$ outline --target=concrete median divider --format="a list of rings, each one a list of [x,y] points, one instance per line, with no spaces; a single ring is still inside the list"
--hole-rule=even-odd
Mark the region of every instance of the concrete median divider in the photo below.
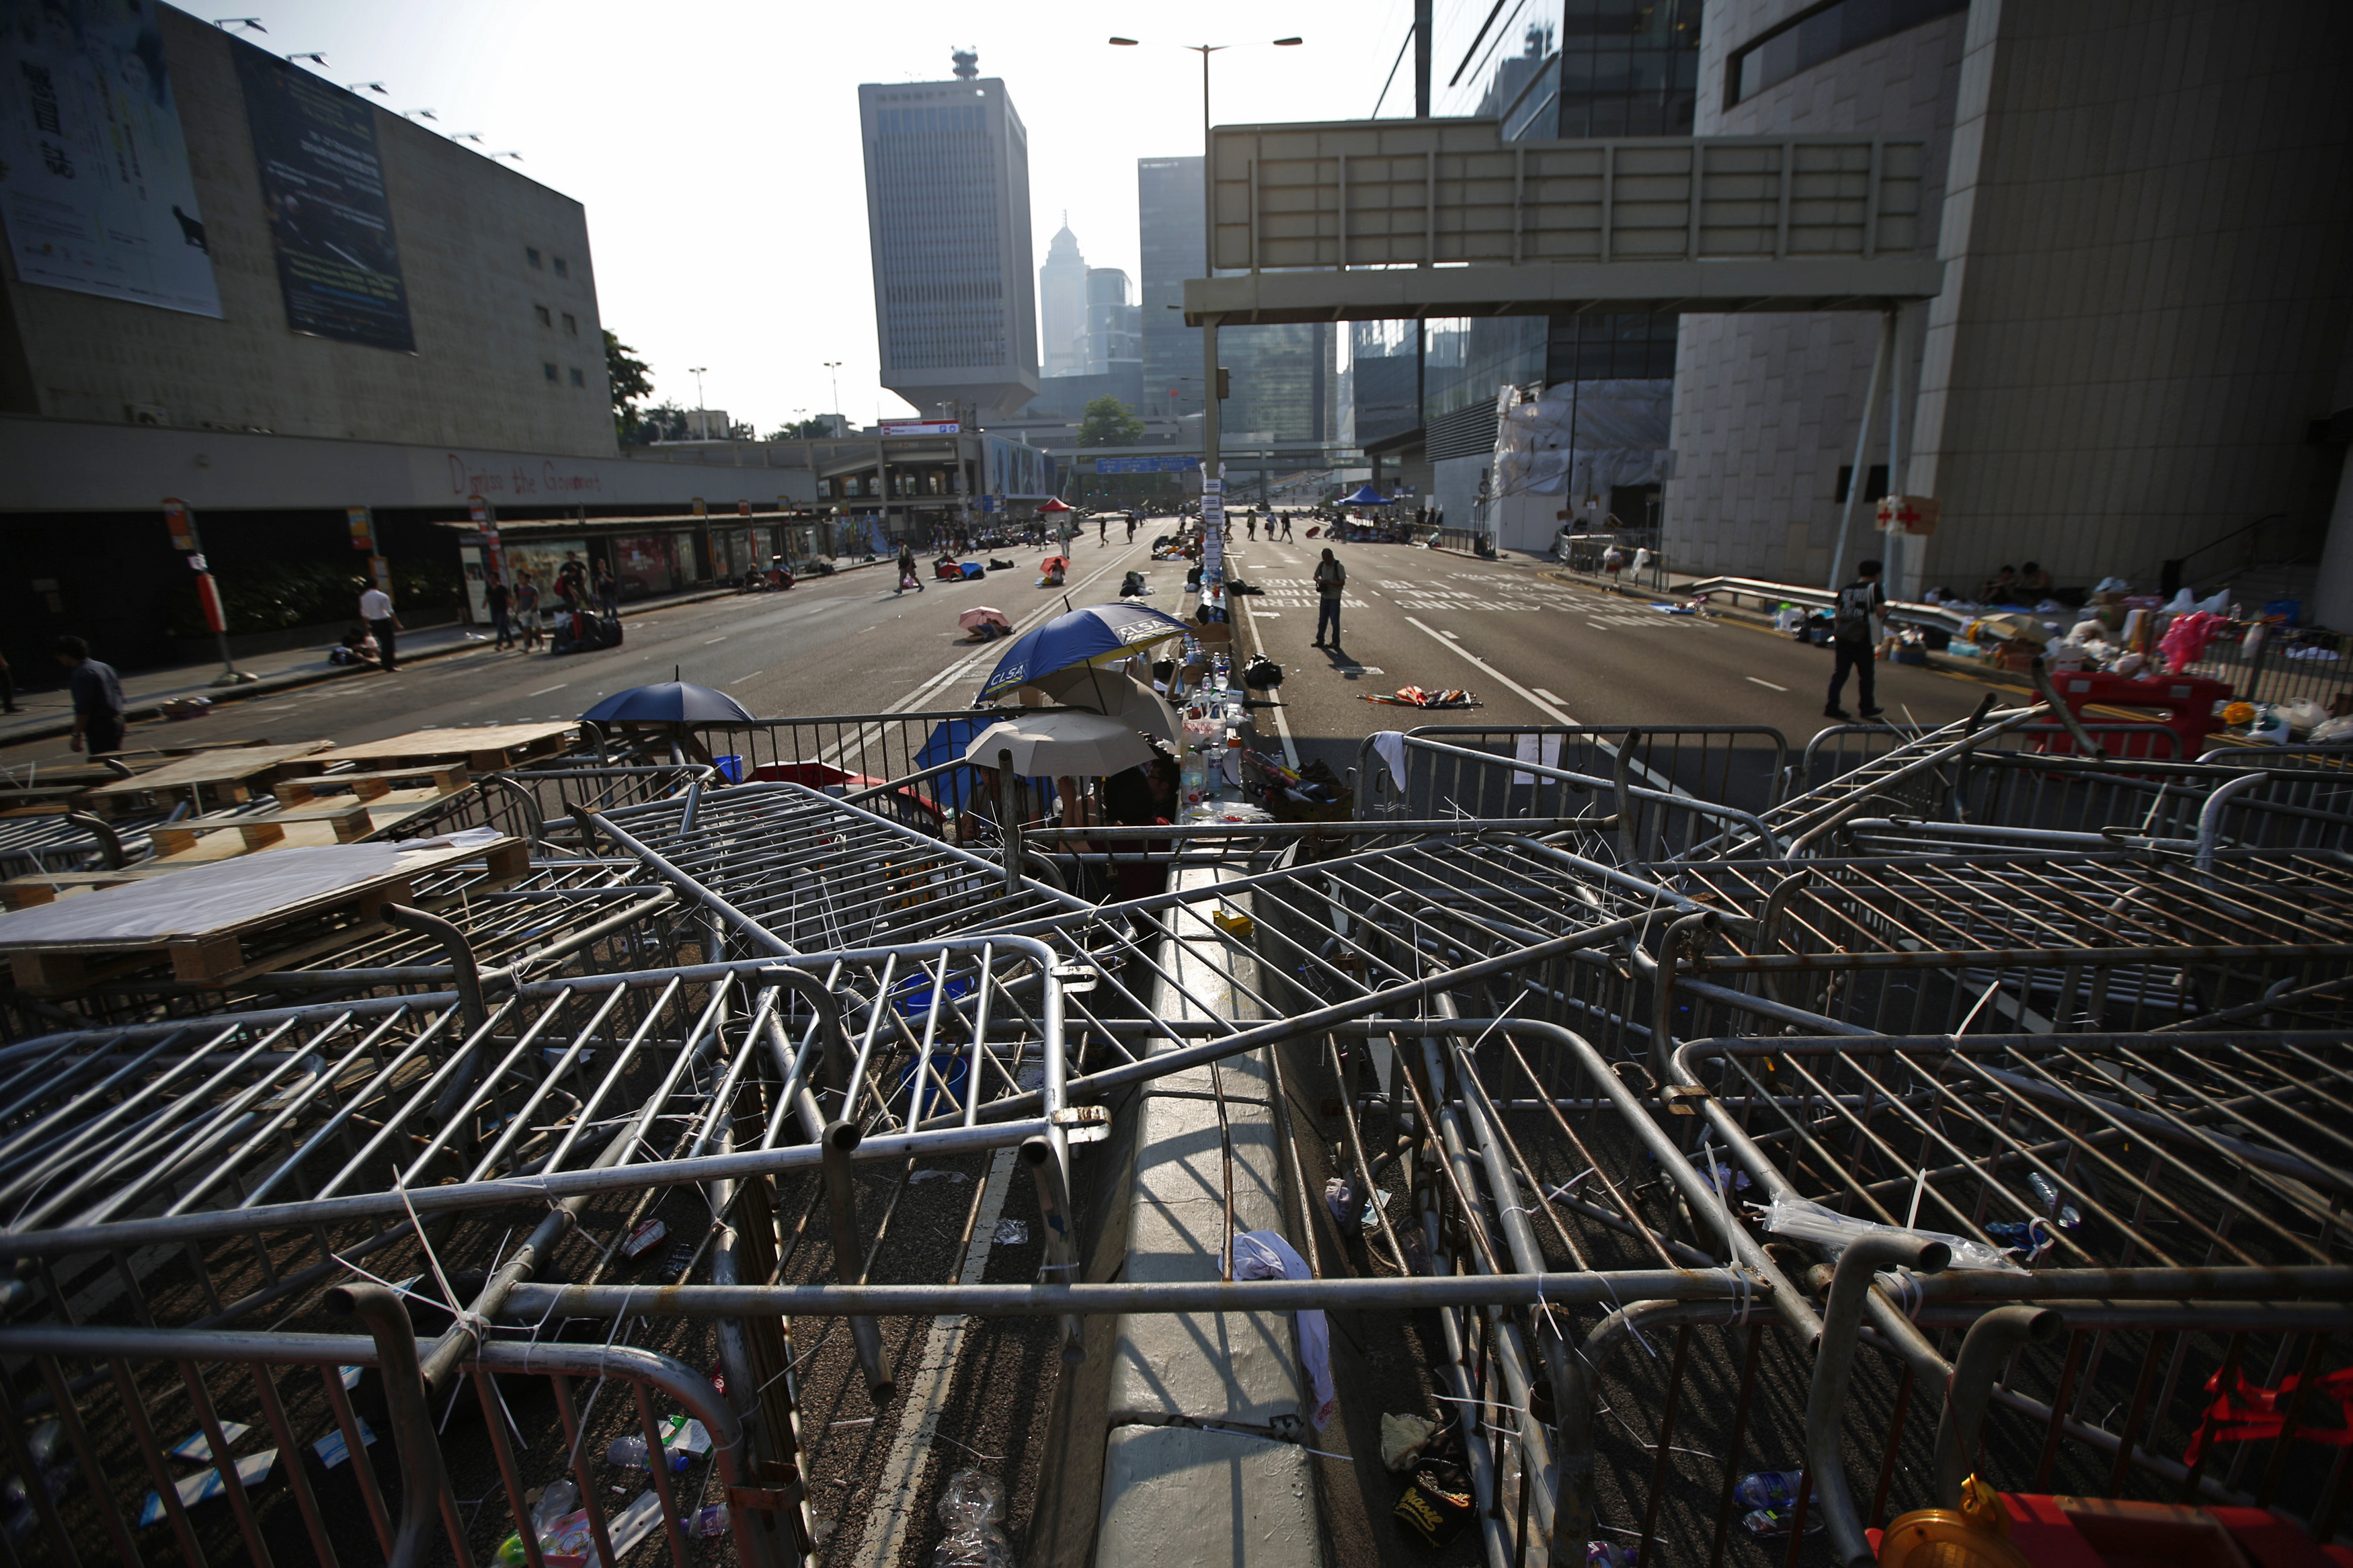
[[[1186,1313],[1123,1316],[1113,1344],[1101,1512],[1094,1560],[1099,1568],[1155,1568],[1171,1561],[1245,1563],[1263,1568],[1320,1568],[1324,1561],[1302,1394],[1302,1373],[1293,1324],[1284,1313]],[[1255,1230],[1289,1231],[1271,1067],[1261,1050],[1150,1081],[1141,1091],[1134,1182],[1126,1196],[1124,1279],[1135,1282],[1219,1279],[1235,1236]],[[1210,923],[1208,905],[1172,908],[1154,1010],[1166,1020],[1258,1020],[1256,963],[1236,939]],[[1171,890],[1205,888],[1240,874],[1224,867],[1177,867]],[[1227,912],[1248,912],[1248,893],[1235,895]]]

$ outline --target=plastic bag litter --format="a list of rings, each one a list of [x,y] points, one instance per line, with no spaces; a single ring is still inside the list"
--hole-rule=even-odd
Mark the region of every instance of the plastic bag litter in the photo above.
[[[1012,1247],[1026,1246],[1029,1240],[1029,1230],[1025,1221],[1008,1218],[999,1221],[994,1231],[992,1240],[995,1245]]]
[[[1410,1468],[1440,1426],[1436,1421],[1417,1415],[1385,1413],[1380,1417],[1380,1454],[1387,1469],[1401,1473]]]
[[[1307,1279],[1314,1278],[1311,1268],[1284,1238],[1273,1231],[1252,1231],[1235,1237],[1232,1248],[1232,1278],[1238,1280],[1279,1279]],[[1295,1311],[1301,1355],[1308,1369],[1313,1402],[1309,1414],[1314,1426],[1320,1431],[1327,1425],[1336,1406],[1336,1392],[1331,1371],[1330,1332],[1325,1313],[1317,1309]]]
[[[2329,716],[2326,707],[2311,698],[2304,698],[2293,703],[2284,705],[2280,711],[2294,730],[2308,731],[2316,729],[2328,720]]]
[[[1834,1258],[1854,1241],[1873,1234],[1907,1234],[1946,1244],[1951,1250],[1950,1268],[2024,1272],[2008,1255],[1983,1243],[1951,1235],[1911,1227],[1894,1226],[1837,1214],[1819,1203],[1780,1194],[1763,1206],[1763,1227],[1775,1235],[1820,1244]]]
[[[947,1533],[932,1554],[932,1568],[1017,1568],[1011,1544],[1000,1528],[1004,1509],[1002,1484],[997,1478],[974,1469],[962,1469],[950,1476],[936,1510]]]
[[[2330,719],[2314,727],[2306,740],[2313,742],[2333,742],[2353,739],[2353,715]]]

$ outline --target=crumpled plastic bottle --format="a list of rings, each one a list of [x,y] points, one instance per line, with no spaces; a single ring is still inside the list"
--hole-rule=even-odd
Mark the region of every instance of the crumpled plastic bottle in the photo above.
[[[971,1468],[952,1474],[938,1505],[938,1513],[948,1532],[934,1552],[931,1568],[1018,1568],[1009,1541],[999,1527],[1004,1510],[1002,1484],[997,1479]]]

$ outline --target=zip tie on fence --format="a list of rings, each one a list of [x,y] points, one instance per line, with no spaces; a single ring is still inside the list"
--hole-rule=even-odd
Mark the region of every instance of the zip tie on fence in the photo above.
[[[1874,1275],[1874,1281],[1889,1290],[1894,1299],[1894,1304],[1906,1319],[1916,1322],[1918,1314],[1925,1302],[1925,1293],[1919,1278],[1909,1268],[1901,1267],[1892,1271],[1883,1271]]]
[[[467,1306],[461,1306],[422,1226],[406,1184],[396,1188],[429,1268],[447,1301],[455,1324],[463,1328],[478,1350],[487,1338],[488,1321]]]

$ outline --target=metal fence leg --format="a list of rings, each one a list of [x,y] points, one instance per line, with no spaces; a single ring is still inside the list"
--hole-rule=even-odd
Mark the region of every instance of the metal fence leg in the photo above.
[[[822,1136],[822,1167],[838,1279],[842,1285],[854,1287],[861,1283],[862,1256],[858,1227],[853,1168],[849,1156],[862,1138],[856,1123],[844,1120],[827,1124]],[[849,1319],[849,1325],[872,1401],[877,1406],[887,1403],[893,1394],[894,1384],[883,1370],[879,1329],[871,1317],[861,1316]]]
[[[428,1553],[436,1514],[446,1490],[441,1455],[419,1372],[413,1329],[396,1297],[388,1289],[374,1285],[340,1286],[329,1292],[325,1301],[331,1310],[359,1318],[375,1341],[389,1415],[402,1471],[402,1511],[387,1568],[419,1568]]]

